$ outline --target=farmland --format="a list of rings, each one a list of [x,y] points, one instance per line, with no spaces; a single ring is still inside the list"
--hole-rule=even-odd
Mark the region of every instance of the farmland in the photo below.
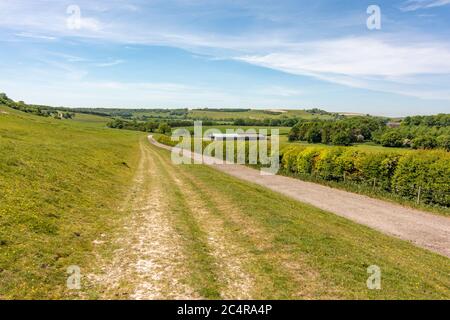
[[[170,159],[170,153],[149,144],[143,132],[106,128],[106,118],[90,114],[77,114],[71,119],[56,119],[26,113],[0,106],[0,143],[1,161],[0,252],[0,298],[198,298],[311,299],[336,298],[367,299],[448,298],[450,294],[447,258],[324,211],[253,184],[242,181],[203,165],[174,166]],[[69,265],[78,265],[82,271],[82,290],[75,291],[66,289],[66,270]],[[367,267],[374,264],[383,269],[383,290],[367,290]],[[151,274],[159,274],[157,282]]]
[[[322,119],[332,119],[332,115],[318,115],[310,113],[304,110],[247,110],[239,112],[227,111],[216,111],[213,109],[207,110],[195,109],[188,112],[188,117],[192,119],[202,119],[225,120],[231,120],[239,118],[244,119],[253,119],[260,120],[269,119],[286,118],[290,118],[315,119],[313,118]]]

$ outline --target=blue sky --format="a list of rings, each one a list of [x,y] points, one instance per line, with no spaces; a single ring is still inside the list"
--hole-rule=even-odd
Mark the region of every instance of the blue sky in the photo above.
[[[341,111],[388,115],[429,114],[450,111],[450,0],[406,0],[376,1],[354,0],[279,1],[165,0],[115,0],[105,1],[83,0],[60,1],[50,0],[0,0],[0,89],[16,100],[57,106],[108,107],[237,107],[290,109],[319,107],[331,111]],[[381,10],[381,30],[369,30],[366,25],[368,5],[378,5]],[[74,6],[80,10],[80,19],[74,14]]]

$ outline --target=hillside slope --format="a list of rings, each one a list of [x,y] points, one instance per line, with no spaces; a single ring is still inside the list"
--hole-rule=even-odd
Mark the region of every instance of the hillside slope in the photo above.
[[[61,298],[71,294],[65,289],[66,269],[71,265],[79,265],[83,271],[94,261],[92,241],[115,225],[116,217],[121,214],[117,208],[130,182],[138,160],[138,134],[133,132],[119,132],[104,128],[104,124],[97,117],[83,115],[75,120],[59,120],[31,115],[0,106],[0,298]]]
[[[134,132],[104,128],[104,123],[89,116],[72,120],[58,120],[34,116],[0,107],[0,239],[0,298],[131,298],[256,298],[290,299],[347,298],[450,298],[450,279],[448,273],[448,259],[330,213],[299,202],[259,186],[241,181],[204,165],[176,166],[171,162],[169,152],[150,145],[144,135]],[[81,267],[82,290],[66,290],[67,268],[72,265]],[[372,265],[380,266],[382,274],[382,290],[367,290],[367,268]]]

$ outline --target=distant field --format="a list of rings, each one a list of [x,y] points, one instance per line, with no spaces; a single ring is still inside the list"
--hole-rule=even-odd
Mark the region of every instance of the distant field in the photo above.
[[[418,151],[411,149],[405,148],[401,148],[385,147],[371,143],[362,143],[358,144],[355,144],[351,146],[359,149],[362,151],[375,152],[384,151],[388,151],[404,153]],[[291,146],[311,146],[324,147],[335,148],[336,146],[324,144],[317,143],[315,144],[311,144],[307,142],[299,141],[288,141],[288,136],[286,135],[284,136],[280,136],[280,148],[282,149]]]
[[[233,129],[231,130],[241,129],[245,131],[250,129],[254,129],[258,132],[262,129],[266,129],[269,136],[272,130],[278,129],[280,137],[280,150],[290,146],[309,146],[328,147],[332,148],[336,146],[321,144],[309,144],[308,142],[296,141],[292,142],[288,141],[288,135],[291,128],[289,127],[275,127],[253,126],[245,126],[223,125],[216,126],[202,126],[203,132],[210,129],[217,129],[224,133],[225,133],[227,129]],[[375,152],[380,151],[392,151],[404,153],[409,152],[414,152],[415,150],[403,148],[399,148],[383,147],[383,146],[370,143],[353,144],[352,147],[355,147],[363,151]],[[193,133],[194,127],[185,127]]]
[[[332,119],[333,115],[326,115],[309,113],[304,110],[273,110],[253,109],[246,111],[233,111],[233,109],[226,111],[221,109],[217,110],[211,109],[207,110],[191,109],[193,110],[181,109],[113,109],[96,108],[92,109],[77,109],[82,112],[97,112],[110,117],[121,117],[125,119],[130,119],[135,118],[143,120],[151,118],[160,119],[170,119],[174,120],[187,119],[211,120],[228,122],[233,120],[240,119],[262,120],[267,119],[279,119],[300,118],[309,120],[314,119],[319,119],[323,120]]]
[[[189,118],[194,119],[208,118],[209,119],[227,119],[229,120],[241,118],[254,119],[260,120],[265,119],[271,119],[288,118],[297,117],[305,119],[312,119],[316,118],[323,119],[331,119],[333,116],[325,115],[317,115],[309,113],[303,110],[286,110],[286,112],[264,112],[264,110],[258,110],[253,110],[241,112],[231,112],[204,110],[190,110],[188,116]]]
[[[271,130],[275,130],[278,129],[280,135],[287,135],[289,132],[291,128],[287,127],[275,127],[253,126],[243,126],[223,125],[219,125],[217,126],[202,126],[203,132],[210,129],[217,129],[221,131],[223,133],[225,133],[227,129],[235,130],[237,129],[241,129],[245,131],[252,129],[253,129],[258,132],[259,132],[259,130],[263,129],[267,130],[267,134],[270,135],[271,134]],[[186,129],[190,130],[192,132],[194,129],[194,127],[187,127]]]
[[[94,115],[80,113],[76,113],[75,116],[72,121],[82,123],[88,125],[94,125],[102,127],[104,127],[106,124],[110,119],[107,117],[105,117]]]

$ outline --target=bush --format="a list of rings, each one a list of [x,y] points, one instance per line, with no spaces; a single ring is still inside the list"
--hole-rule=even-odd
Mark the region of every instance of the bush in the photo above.
[[[162,134],[169,134],[171,132],[171,128],[167,123],[163,122],[161,123],[160,123],[158,128],[158,132]]]
[[[342,148],[324,148],[320,153],[316,160],[314,169],[317,175],[322,178],[326,180],[338,180],[342,177],[336,172],[336,166],[337,158],[342,154],[343,150]]]
[[[340,156],[336,158],[335,174],[339,177],[345,180],[360,180],[361,175],[358,168],[357,163],[365,154],[360,151],[356,150],[353,148],[347,148]]]
[[[285,171],[302,175],[312,175],[328,181],[332,180],[337,181],[344,179],[351,182],[368,186],[372,186],[377,190],[389,191],[408,199],[416,200],[420,186],[421,192],[421,203],[434,204],[446,207],[450,207],[450,153],[443,151],[418,151],[401,154],[389,152],[363,152],[354,148],[341,148],[337,147],[319,148],[315,147],[299,148],[294,147],[286,150],[281,156],[282,167]]]
[[[154,137],[156,141],[162,144],[164,144],[170,146],[175,146],[180,142],[174,141],[172,141],[170,136],[164,135],[160,134],[162,135],[157,135]]]
[[[367,153],[364,157],[360,157],[357,166],[358,170],[361,174],[361,179],[366,185],[370,185],[381,188],[388,191],[392,189],[391,188],[392,178],[396,169],[400,155],[391,153]]]
[[[432,149],[436,148],[438,144],[435,137],[434,137],[430,135],[422,135],[424,136],[419,136],[412,140],[411,145],[413,149]]]
[[[392,185],[393,191],[403,196],[414,200],[418,196],[419,187],[421,190],[421,198],[424,203],[433,203],[445,206],[450,206],[450,155],[442,151],[422,151],[424,152],[410,153],[400,158],[397,169],[393,177]]]
[[[401,147],[403,144],[404,139],[400,133],[396,131],[388,131],[381,136],[380,141],[381,145],[387,147]]]
[[[450,151],[450,135],[441,135],[436,139],[437,145],[438,147],[443,149],[447,151]]]
[[[297,147],[291,147],[283,152],[280,156],[281,156],[281,164],[283,169],[288,172],[292,173],[297,172],[297,160],[299,152],[305,148],[301,149]]]
[[[319,149],[312,147],[308,147],[298,154],[297,160],[296,162],[297,172],[301,174],[312,174],[314,166],[315,158],[319,155],[320,151]]]
[[[321,134],[321,130],[317,127],[313,127],[309,129],[306,134],[306,140],[310,143],[317,143],[321,142],[322,138]]]
[[[337,145],[345,146],[349,146],[352,142],[351,135],[350,137],[349,133],[342,131],[340,131],[331,136],[331,140],[332,144]]]

